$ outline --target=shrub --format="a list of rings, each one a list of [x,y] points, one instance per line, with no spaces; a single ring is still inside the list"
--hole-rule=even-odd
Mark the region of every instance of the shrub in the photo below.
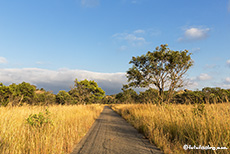
[[[52,124],[52,122],[50,118],[50,113],[47,108],[45,111],[45,113],[39,112],[39,114],[30,114],[28,118],[26,119],[27,123],[28,124],[33,127],[38,128],[39,128],[43,126],[48,124]]]

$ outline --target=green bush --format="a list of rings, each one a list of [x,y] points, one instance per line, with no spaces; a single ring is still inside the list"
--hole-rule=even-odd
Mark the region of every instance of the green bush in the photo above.
[[[39,114],[33,114],[29,115],[29,116],[26,120],[27,124],[28,124],[32,127],[39,128],[48,124],[52,124],[52,120],[50,118],[50,113],[47,108],[45,111],[45,113],[39,112]]]

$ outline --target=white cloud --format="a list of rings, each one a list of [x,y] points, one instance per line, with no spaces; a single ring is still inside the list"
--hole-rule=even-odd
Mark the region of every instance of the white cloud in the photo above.
[[[230,84],[230,77],[227,77],[225,80],[225,82]]]
[[[193,28],[186,29],[183,36],[178,39],[178,41],[191,41],[200,40],[204,39],[208,37],[208,33],[210,30],[209,28],[205,28],[201,29],[203,28],[199,28],[191,27]]]
[[[230,59],[226,61],[227,66],[229,66],[230,68]]]
[[[205,81],[212,79],[213,78],[209,75],[205,73],[201,73],[199,76],[193,77],[188,78],[185,83],[186,83],[184,87],[188,89],[194,90],[201,89],[206,86],[204,85]]]
[[[0,57],[0,64],[4,64],[8,62],[7,61],[6,58],[2,57]]]
[[[99,5],[99,0],[81,0],[81,5],[84,7],[95,7]]]
[[[212,79],[212,77],[205,73],[200,74],[197,78],[197,80],[199,80],[203,81]]]
[[[23,68],[21,69],[0,69],[1,82],[7,85],[13,83],[20,83],[24,81],[29,83],[34,84],[39,88],[44,88],[47,90],[51,90],[55,92],[56,93],[60,90],[69,90],[71,86],[75,85],[74,84],[74,81],[77,77],[78,80],[82,80],[86,79],[91,80],[95,80],[102,89],[106,91],[107,94],[111,94],[118,93],[121,89],[123,84],[126,84],[127,79],[126,78],[125,73],[101,73],[93,72],[82,70],[73,70],[67,69],[51,70],[35,68]]]

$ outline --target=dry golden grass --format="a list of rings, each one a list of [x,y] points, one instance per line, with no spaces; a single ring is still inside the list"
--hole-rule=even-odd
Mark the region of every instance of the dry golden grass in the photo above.
[[[203,106],[201,105],[164,105],[160,106],[148,104],[130,105],[113,105],[112,108],[119,113],[135,127],[140,131],[144,133],[149,139],[166,153],[230,153],[230,103],[225,103],[221,104],[208,104]],[[185,151],[183,147],[185,144],[193,146],[201,146],[222,147],[227,147],[229,150],[189,150]]]
[[[47,107],[37,106],[8,107],[0,107],[0,153],[7,154],[24,154],[28,153],[33,154],[57,154],[70,153],[74,147],[79,141],[87,132],[95,120],[99,115],[103,108],[103,106],[99,105],[92,105],[58,106],[49,106],[48,109],[50,112],[50,119],[53,124],[49,124],[38,128],[31,127],[26,121],[30,114],[37,114],[44,111]]]

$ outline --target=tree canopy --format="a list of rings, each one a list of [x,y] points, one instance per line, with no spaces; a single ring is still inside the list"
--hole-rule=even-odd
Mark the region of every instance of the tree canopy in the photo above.
[[[158,90],[160,99],[163,101],[164,90],[167,89],[168,91],[166,101],[170,100],[175,89],[182,87],[184,82],[183,78],[185,74],[188,70],[193,64],[193,60],[191,58],[191,53],[188,52],[188,50],[178,51],[174,51],[168,48],[166,43],[160,47],[156,47],[155,51],[151,52],[149,51],[144,55],[139,56],[135,57],[132,57],[132,59],[129,63],[134,65],[127,71],[127,77],[129,82],[129,86],[134,87],[151,87],[155,86]]]
[[[75,80],[75,87],[73,88],[69,91],[70,95],[74,97],[81,103],[93,102],[94,101],[101,100],[105,95],[105,91],[104,91],[99,87],[95,81],[88,81],[87,79],[80,81],[79,82],[76,78]]]

